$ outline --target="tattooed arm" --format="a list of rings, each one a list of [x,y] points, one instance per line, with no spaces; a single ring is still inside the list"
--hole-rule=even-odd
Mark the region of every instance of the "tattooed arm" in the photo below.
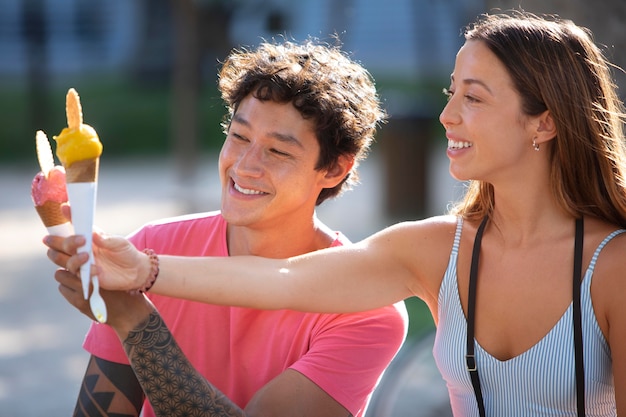
[[[78,400],[74,412],[74,416],[106,416],[113,415],[121,417],[125,416],[134,417],[139,416],[144,398],[144,393],[130,366],[107,361],[91,355],[80,389]]]
[[[152,311],[145,320],[129,332],[123,343],[133,368],[158,417],[195,416],[227,417],[232,416],[261,416],[265,415],[282,416],[318,416],[349,417],[350,413],[314,383],[300,373],[288,369],[267,384],[256,393],[244,410],[240,408],[195,370],[188,361],[157,311]]]
[[[141,294],[100,290],[107,304],[108,316],[107,322],[115,331],[122,342],[131,365],[122,369],[134,371],[136,377],[127,373],[131,380],[139,382],[158,417],[195,416],[225,417],[230,416],[263,416],[342,417],[350,416],[349,411],[308,378],[296,371],[287,369],[270,381],[257,392],[243,410],[235,404],[197,371],[189,362],[159,314],[149,300]],[[93,319],[88,303],[83,297],[80,278],[61,268],[54,275],[60,284],[59,289],[63,296],[84,314]],[[80,398],[97,395],[90,393],[91,383],[102,371],[117,364],[96,359],[94,369],[87,371]],[[107,415],[105,411],[79,413],[80,401],[76,415],[102,416]],[[141,404],[133,399],[131,404]],[[122,398],[116,395],[115,399]]]
[[[82,383],[74,416],[139,416],[144,398],[145,392],[157,416],[162,417],[191,416],[244,416],[244,412],[207,381],[189,362],[158,313],[147,298],[142,295],[101,290],[107,306],[108,314],[107,322],[116,332],[123,344],[131,365],[118,364],[92,356]],[[94,319],[88,303],[82,296],[82,284],[78,277],[62,269],[55,272],[61,294],[82,313]]]
[[[128,333],[128,337],[123,341],[124,347],[137,377],[146,393],[157,416],[245,416],[243,410],[235,405],[222,393],[199,374],[196,369],[192,367],[178,345],[159,314],[155,310],[148,315],[146,320]]]
[[[89,360],[86,371],[81,384],[75,409],[74,416],[81,416],[97,417],[103,416],[136,417],[140,415],[145,396],[141,386],[130,365],[113,362],[92,355]],[[87,300],[82,296],[82,284],[79,278],[64,270],[59,270],[55,273],[55,277],[59,283],[59,290],[66,300],[88,317],[94,319]],[[112,319],[123,316],[126,304],[132,296],[127,293],[123,296],[106,298],[107,306],[112,313]]]

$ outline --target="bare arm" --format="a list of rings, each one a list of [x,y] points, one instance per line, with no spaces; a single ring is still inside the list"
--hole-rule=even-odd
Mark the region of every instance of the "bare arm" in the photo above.
[[[626,233],[614,238],[603,250],[597,262],[591,289],[592,298],[599,325],[609,344],[611,355],[615,388],[615,397],[618,416],[626,415],[626,331],[626,304],[623,299],[626,292],[626,282],[624,278],[623,259],[624,250],[626,250]]]
[[[213,304],[240,306],[264,309],[287,309],[322,312],[350,312],[367,310],[391,304],[415,295],[429,302],[435,301],[439,285],[449,254],[454,232],[454,225],[433,221],[423,221],[392,226],[356,244],[322,250],[283,260],[254,257],[177,257],[160,255],[160,270],[158,278],[150,291],[154,293]],[[142,287],[150,271],[149,258],[134,248],[127,240],[119,237],[105,238],[96,234],[93,239],[101,286],[105,288],[126,290]],[[62,240],[49,239],[46,243],[53,249],[49,255],[58,265],[67,260],[68,269],[75,271],[87,258],[86,254],[79,254],[63,261],[55,258],[63,253],[74,253],[83,240],[79,236]]]
[[[360,242],[350,245],[321,250],[282,260],[256,257],[230,257],[206,258],[162,257],[159,277],[150,292],[213,304],[243,306],[262,309],[292,309],[300,311],[339,313],[362,311],[389,305],[412,296],[417,296],[434,305],[449,255],[454,235],[454,223],[425,221],[406,223],[392,226]]]
[[[611,321],[611,325],[609,335],[609,344],[611,348],[611,353],[613,365],[613,371],[615,387],[615,395],[616,399],[617,415],[626,415],[626,336],[624,330],[626,327],[626,309],[622,300],[619,315],[614,317]]]
[[[618,416],[626,415],[626,331],[626,303],[624,303],[624,294],[626,294],[626,282],[624,275],[623,259],[626,248],[626,233],[612,239],[604,248],[600,254],[596,264],[591,287],[591,294],[593,307],[598,324],[609,345],[613,372],[613,379],[615,387],[615,398]],[[615,228],[611,225],[609,230],[605,228],[596,233],[598,242]],[[586,223],[591,231],[593,227],[593,222]]]

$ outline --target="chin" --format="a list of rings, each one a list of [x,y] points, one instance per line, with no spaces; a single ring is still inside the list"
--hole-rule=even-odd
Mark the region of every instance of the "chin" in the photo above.
[[[225,219],[228,224],[235,226],[248,226],[254,220],[249,212],[245,213],[240,213],[236,211],[231,210],[222,208],[221,213],[222,217]]]
[[[461,173],[456,173],[452,171],[449,172],[449,173],[452,178],[458,181],[467,181],[471,179],[468,176],[460,174]]]

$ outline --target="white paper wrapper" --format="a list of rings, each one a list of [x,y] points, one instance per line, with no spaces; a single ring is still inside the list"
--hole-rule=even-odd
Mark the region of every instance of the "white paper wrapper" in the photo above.
[[[81,267],[80,274],[83,288],[84,298],[88,300],[90,279],[90,272],[93,261],[92,242],[92,236],[96,202],[97,186],[97,182],[83,183],[67,183],[67,190],[72,212],[72,223],[74,227],[74,233],[85,237],[86,241],[85,245],[79,248],[79,252],[88,252],[90,256],[89,260]]]
[[[47,227],[48,234],[57,236],[66,237],[70,236],[75,234],[74,231],[73,225],[69,222],[49,227]]]

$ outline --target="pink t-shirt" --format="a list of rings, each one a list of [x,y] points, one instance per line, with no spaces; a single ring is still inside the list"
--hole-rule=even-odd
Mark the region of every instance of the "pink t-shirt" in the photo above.
[[[243,408],[259,389],[288,368],[298,371],[314,382],[355,416],[362,416],[371,394],[384,370],[400,348],[406,335],[408,319],[403,303],[367,312],[351,314],[324,314],[304,313],[286,310],[268,311],[245,308],[216,306],[147,293],[193,366],[208,380],[239,406]],[[185,256],[228,256],[226,237],[227,224],[218,211],[168,219],[147,225],[132,235],[131,240],[139,249],[152,248],[156,253]],[[108,326],[93,322],[85,340],[83,347],[93,355],[110,361],[128,364],[128,360],[116,333]],[[147,400],[143,411],[145,416],[155,416]],[[340,245],[348,241],[338,233],[333,246]]]

